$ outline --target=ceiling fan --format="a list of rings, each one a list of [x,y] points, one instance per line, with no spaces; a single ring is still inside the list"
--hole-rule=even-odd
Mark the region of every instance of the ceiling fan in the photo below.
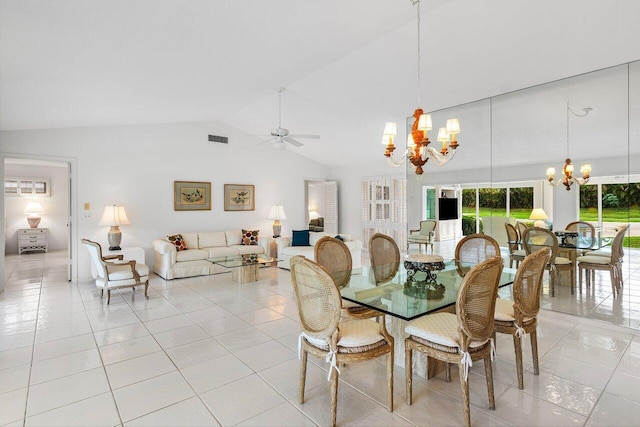
[[[282,92],[286,89],[282,87],[277,90],[279,96],[279,110],[278,127],[270,130],[270,135],[263,135],[266,136],[270,136],[270,138],[260,142],[260,144],[271,141],[273,141],[274,148],[279,149],[286,149],[285,142],[297,147],[305,145],[294,138],[313,139],[319,139],[320,135],[296,134],[291,134],[288,129],[281,127],[281,100]]]

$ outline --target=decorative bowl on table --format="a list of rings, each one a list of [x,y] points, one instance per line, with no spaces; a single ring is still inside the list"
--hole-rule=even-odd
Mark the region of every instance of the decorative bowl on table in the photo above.
[[[416,272],[430,273],[434,271],[444,270],[445,266],[443,257],[438,255],[420,254],[405,255],[404,266],[409,277],[413,277]]]

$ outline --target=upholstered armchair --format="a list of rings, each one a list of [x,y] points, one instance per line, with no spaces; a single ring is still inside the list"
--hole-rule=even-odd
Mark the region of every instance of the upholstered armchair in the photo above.
[[[431,246],[431,251],[433,254],[433,241],[435,234],[435,229],[437,224],[437,220],[425,220],[420,222],[420,228],[415,230],[409,230],[409,234],[407,238],[407,253],[409,250],[409,244],[417,244],[420,251],[421,245],[425,245],[425,252],[427,249],[427,245]]]
[[[145,285],[145,297],[148,298],[149,272],[149,267],[145,264],[137,264],[135,260],[124,260],[122,255],[117,255],[103,256],[101,247],[98,243],[85,239],[80,240],[88,249],[93,263],[97,273],[95,280],[96,286],[101,289],[101,297],[107,289],[107,304],[110,303],[111,290],[119,288],[140,286]]]

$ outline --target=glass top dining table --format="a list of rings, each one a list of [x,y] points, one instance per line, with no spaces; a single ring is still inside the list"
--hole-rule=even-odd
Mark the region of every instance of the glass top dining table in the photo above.
[[[398,271],[389,281],[377,284],[372,267],[363,267],[352,272],[349,283],[339,290],[343,299],[362,305],[403,320],[410,320],[444,309],[454,306],[465,273],[471,269],[474,264],[461,262],[453,260],[445,260],[444,269],[431,272],[436,277],[431,280],[425,274],[420,272],[409,275],[401,259]],[[504,267],[499,282],[500,287],[512,285],[515,275],[516,269]]]

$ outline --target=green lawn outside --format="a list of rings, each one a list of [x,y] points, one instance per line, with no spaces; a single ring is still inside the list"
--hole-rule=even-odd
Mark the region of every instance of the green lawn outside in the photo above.
[[[626,208],[603,208],[603,222],[640,222],[640,207],[634,206],[628,209]],[[597,209],[590,208],[580,210],[581,220],[592,222],[597,222]],[[488,208],[480,208],[480,217],[489,216],[506,216],[506,209]],[[513,217],[519,219],[528,219],[531,211],[530,209],[511,209],[510,214]],[[463,215],[475,215],[475,208],[467,208],[463,207],[462,212]]]

